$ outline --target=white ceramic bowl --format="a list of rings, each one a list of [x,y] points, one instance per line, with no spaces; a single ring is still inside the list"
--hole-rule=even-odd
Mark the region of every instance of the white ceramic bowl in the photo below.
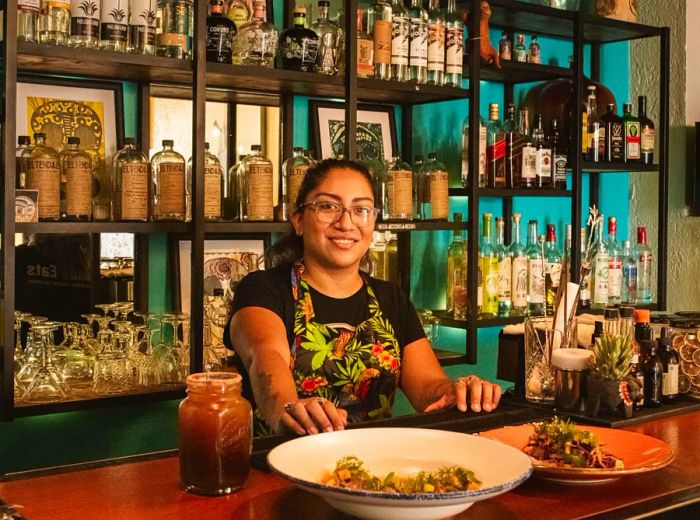
[[[532,474],[532,465],[529,457],[521,451],[496,441],[472,435],[437,430],[408,428],[363,428],[301,437],[287,442],[273,449],[268,455],[268,463],[272,470],[298,486],[323,498],[334,507],[348,514],[367,520],[438,520],[457,514],[477,502],[506,492],[524,482]],[[381,477],[393,471],[400,475],[411,475],[421,470],[434,471],[444,466],[461,465],[473,471],[482,484],[479,489],[458,492],[438,493],[402,494],[354,490],[323,485],[320,481],[325,472],[333,470],[337,461],[347,455],[355,455],[364,462],[367,470]]]

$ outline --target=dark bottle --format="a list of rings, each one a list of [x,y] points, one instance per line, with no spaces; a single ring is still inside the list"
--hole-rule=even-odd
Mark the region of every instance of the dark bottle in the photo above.
[[[636,408],[640,408],[646,405],[645,396],[645,390],[644,364],[646,351],[645,345],[653,340],[653,331],[650,325],[650,314],[648,310],[640,309],[635,311],[634,315],[635,323],[635,339],[634,350],[630,370],[630,376],[635,378],[639,384],[642,391],[642,398],[635,403]]]
[[[663,365],[657,351],[657,343],[652,340],[642,340],[641,345],[642,351],[646,354],[643,365],[644,379],[644,405],[654,407],[661,405],[662,395],[663,369]]]
[[[607,162],[620,162],[624,161],[624,131],[622,118],[615,114],[615,105],[611,103],[607,105],[607,113],[601,118],[604,125],[604,137],[602,147],[602,159]]]
[[[552,118],[551,123],[551,127],[549,140],[552,151],[552,186],[557,189],[566,189],[568,159],[567,156],[567,151],[562,141],[557,118]]]
[[[206,49],[206,57],[207,61],[221,63],[232,64],[232,49],[235,36],[237,31],[235,23],[223,14],[227,3],[223,0],[210,0],[210,14],[207,18]]]
[[[624,136],[625,162],[639,162],[641,155],[641,135],[640,122],[632,113],[632,103],[625,103],[623,117]]]
[[[594,323],[594,331],[591,338],[591,348],[595,348],[596,343],[597,339],[601,337],[604,331],[603,329],[603,325],[604,325],[602,321],[596,320]]]
[[[31,149],[31,141],[29,136],[21,135],[18,138],[18,145],[16,149],[16,189],[22,189],[26,188],[27,161],[29,152]]]
[[[290,70],[313,72],[319,48],[319,36],[312,30],[305,27],[306,15],[306,9],[303,7],[295,7],[293,15],[294,25],[282,31],[280,37],[279,52],[282,68]]]
[[[552,151],[546,138],[544,130],[542,114],[536,114],[535,121],[535,126],[532,132],[532,138],[536,151],[536,165],[537,187],[542,188],[547,188],[551,187],[552,175]]]
[[[654,158],[655,130],[654,124],[646,115],[647,100],[645,96],[638,96],[638,118],[640,127],[641,141],[641,162],[644,164],[653,164]]]
[[[506,145],[506,158],[505,171],[506,177],[505,184],[506,188],[520,187],[520,175],[522,167],[522,158],[523,136],[522,130],[515,120],[515,105],[511,103],[506,107],[506,117],[503,123],[502,129],[505,135]]]
[[[497,187],[501,188],[505,186],[505,171],[506,141],[504,132],[499,117],[499,105],[493,102],[489,106],[489,121],[487,125],[487,146],[486,150],[487,162],[487,186],[492,188]]]
[[[662,387],[662,396],[664,401],[668,402],[672,402],[677,398],[679,390],[679,373],[680,363],[679,356],[673,347],[671,339],[667,337],[667,330],[665,327],[661,329],[661,336],[658,342],[658,354],[663,366]]]

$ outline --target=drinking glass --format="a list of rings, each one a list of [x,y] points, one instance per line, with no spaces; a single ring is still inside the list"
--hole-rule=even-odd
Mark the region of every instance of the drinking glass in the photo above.
[[[150,386],[160,384],[160,375],[159,364],[154,355],[152,344],[152,329],[144,325],[135,327],[135,336],[136,350],[138,353],[137,376],[137,386]]]
[[[128,369],[126,359],[126,353],[118,348],[113,336],[113,332],[109,330],[101,330],[98,334],[99,350],[94,363],[92,388],[94,393],[100,395],[111,395],[125,392],[128,388]]]
[[[34,331],[34,339],[37,343],[41,354],[41,360],[38,371],[27,388],[25,400],[32,402],[48,402],[64,400],[68,397],[68,390],[59,372],[53,364],[52,353],[53,346],[52,335],[60,326],[57,322],[46,322],[39,324],[35,324],[32,328]]]
[[[419,309],[417,312],[427,338],[431,343],[435,342],[439,337],[439,319],[433,314],[431,310],[425,309]]]

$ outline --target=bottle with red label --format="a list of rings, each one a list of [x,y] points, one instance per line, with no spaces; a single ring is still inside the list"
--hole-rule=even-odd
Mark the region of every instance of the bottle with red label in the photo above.
[[[532,132],[532,140],[536,150],[536,158],[535,165],[537,186],[541,188],[547,188],[551,187],[552,158],[552,150],[545,136],[542,114],[536,114],[535,119],[535,126]]]
[[[488,187],[505,187],[505,167],[506,145],[505,133],[502,128],[502,125],[499,119],[499,107],[497,103],[491,103],[489,106],[489,122],[487,126],[487,181]]]
[[[625,162],[639,162],[641,155],[641,131],[639,119],[638,119],[632,115],[632,103],[625,103],[624,106],[623,120],[625,147]]]
[[[655,132],[654,123],[646,116],[647,101],[646,96],[638,96],[638,117],[640,128],[641,141],[640,144],[640,159],[643,164],[653,164],[654,156]]]
[[[611,216],[608,220],[608,252],[609,256],[608,265],[608,304],[615,305],[621,303],[623,271],[622,270],[622,259],[623,261],[622,251],[616,239],[617,231],[617,224],[616,217]]]
[[[635,248],[637,263],[637,286],[636,303],[639,305],[647,305],[652,302],[651,281],[652,276],[653,258],[652,251],[647,242],[647,231],[646,227],[638,227],[637,232],[637,244]]]

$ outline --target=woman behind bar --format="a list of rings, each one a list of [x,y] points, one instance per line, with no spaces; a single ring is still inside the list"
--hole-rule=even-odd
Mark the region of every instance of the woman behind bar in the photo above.
[[[441,367],[424,332],[414,307],[404,293],[394,284],[369,277],[359,267],[369,249],[377,215],[370,174],[361,164],[344,160],[326,160],[309,169],[302,183],[291,219],[295,231],[281,239],[271,251],[273,268],[252,273],[242,280],[236,291],[227,336],[237,354],[240,369],[244,376],[246,396],[253,399],[256,410],[256,434],[290,430],[301,435],[343,429],[347,423],[390,417],[397,386],[403,390],[415,410],[427,412],[455,405],[462,411],[492,411],[499,403],[501,387],[471,375],[451,381]]]

